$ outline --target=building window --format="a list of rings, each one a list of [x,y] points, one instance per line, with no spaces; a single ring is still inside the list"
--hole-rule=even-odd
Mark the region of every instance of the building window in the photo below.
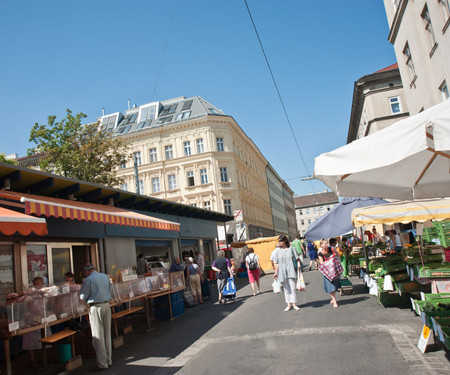
[[[201,180],[201,184],[207,184],[208,182],[208,178],[207,169],[201,169],[200,172]]]
[[[393,98],[389,98],[390,108],[391,106],[391,113],[393,114],[402,112],[401,111],[400,105],[400,101],[399,97],[391,97]]]
[[[231,215],[233,214],[232,209],[231,200],[229,199],[225,199],[224,202],[224,209],[226,214]]]
[[[320,206],[320,212],[324,212],[324,207],[322,206]]]
[[[197,149],[197,153],[199,153],[199,154],[204,152],[204,148],[203,139],[197,139],[196,141]]]
[[[305,221],[303,220],[301,220],[301,225],[305,225]]]
[[[121,184],[120,187],[121,190],[128,191],[127,183],[123,183],[125,184]]]
[[[119,164],[119,169],[125,169],[127,167],[126,162],[127,161],[121,161],[120,166]]]
[[[224,141],[222,137],[217,137],[219,138],[216,138],[217,151],[224,151]]]
[[[190,156],[191,154],[191,150],[190,141],[185,141],[184,144],[184,155],[186,156]]]
[[[444,22],[445,24],[450,17],[450,4],[449,0],[439,0],[440,6],[441,6],[444,17]]]
[[[144,182],[143,180],[139,180],[139,189],[138,194],[139,194],[143,195],[144,193]]]
[[[157,193],[160,192],[160,181],[159,177],[154,177],[151,179],[152,185],[152,191],[153,193]]]
[[[138,166],[142,164],[141,159],[141,154],[140,152],[136,152],[134,153],[133,154],[133,158],[135,162]]]
[[[430,43],[430,47],[431,49],[435,46],[436,42],[436,41],[431,21],[427,5],[424,6],[421,16],[423,20],[426,32]]]
[[[157,162],[157,149],[155,148],[151,148],[149,151],[149,158],[151,163]]]
[[[299,215],[303,215],[303,211],[301,208],[299,211]]]
[[[173,158],[173,150],[172,145],[167,145],[169,146],[165,146],[165,152],[166,160],[169,160]]]
[[[226,167],[220,167],[220,174],[221,182],[229,182],[228,178],[228,174],[227,169]]]
[[[439,89],[440,90],[443,101],[447,100],[449,97],[449,92],[448,87],[445,80],[444,81],[440,86]]]
[[[176,175],[172,174],[170,175],[168,175],[169,190],[173,190],[177,189]]]
[[[317,213],[318,211],[317,207],[314,207],[313,210],[314,213]]]
[[[148,120],[151,120],[155,118],[156,110],[156,105],[149,105],[151,106],[141,107],[140,111],[139,122],[144,122]]]
[[[103,129],[107,130],[108,131],[112,131],[112,129],[114,129],[117,117],[117,115],[111,115],[102,118],[102,123]]]
[[[409,72],[411,81],[414,81],[416,77],[416,75],[412,58],[410,49],[408,43],[406,43],[403,52],[404,55],[406,60],[406,64],[408,67]]]
[[[191,111],[180,112],[176,117],[177,122],[178,121],[189,118],[191,113]]]
[[[211,210],[211,205],[210,201],[205,201],[204,204],[204,209],[209,210]]]
[[[194,176],[194,172],[192,171],[188,171],[187,174],[187,178],[188,186],[190,187],[195,185]]]
[[[306,210],[306,214],[309,215],[310,214],[310,210],[308,207]]]
[[[312,224],[311,223],[311,219],[308,219],[308,225]]]

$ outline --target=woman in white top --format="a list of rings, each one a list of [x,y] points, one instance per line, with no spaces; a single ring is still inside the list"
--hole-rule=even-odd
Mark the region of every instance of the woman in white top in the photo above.
[[[260,266],[259,259],[258,255],[254,253],[254,249],[250,247],[249,249],[248,247],[248,254],[245,259],[249,282],[251,285],[254,297],[257,293],[261,293],[260,288],[260,284],[259,280],[260,276]],[[255,282],[257,285],[257,292],[255,292]],[[257,267],[253,269],[251,269],[253,264]]]

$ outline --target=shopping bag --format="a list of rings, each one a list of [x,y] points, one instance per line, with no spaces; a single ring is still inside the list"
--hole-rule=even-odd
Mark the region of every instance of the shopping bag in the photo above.
[[[236,293],[236,287],[233,278],[228,278],[227,282],[222,292],[223,297],[224,296],[235,295]]]
[[[296,289],[300,291],[305,291],[306,289],[305,283],[304,279],[303,274],[302,272],[298,272],[297,280],[296,285]]]
[[[190,289],[188,289],[184,291],[184,299],[185,305],[186,307],[190,307],[194,305],[195,303],[192,293]]]
[[[343,271],[343,269],[342,265],[338,259],[334,256],[332,256],[321,264],[319,264],[319,269],[321,273],[331,281],[332,281],[338,278]]]
[[[273,283],[272,282],[272,287],[275,294],[276,294],[280,293],[281,289],[281,286],[279,282],[275,279]]]

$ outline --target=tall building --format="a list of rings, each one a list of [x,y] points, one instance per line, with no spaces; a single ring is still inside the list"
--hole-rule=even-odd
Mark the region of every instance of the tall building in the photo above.
[[[389,126],[402,119],[409,116],[407,104],[405,99],[403,87],[397,63],[373,73],[366,75],[357,80],[354,85],[351,114],[347,139],[347,143],[360,138],[364,137]]]
[[[450,0],[384,0],[385,8],[390,29],[388,39],[394,47],[403,84],[407,105],[412,116],[449,98],[450,62]]]
[[[283,180],[278,176],[257,147],[233,118],[200,97],[180,97],[169,100],[131,107],[123,113],[119,112],[105,115],[100,118],[103,128],[117,136],[121,137],[129,144],[133,158],[122,163],[118,172],[125,182],[120,188],[159,198],[202,208],[235,215],[237,220],[228,223],[226,233],[222,229],[222,240],[226,234],[229,240],[244,240],[262,236],[270,236],[280,233],[288,233],[296,227],[290,207],[286,207],[285,195],[292,197],[292,192]]]
[[[301,236],[304,236],[310,224],[311,224],[321,216],[330,210],[339,203],[338,197],[334,191],[325,191],[320,193],[304,195],[305,196],[294,196],[295,211],[298,229]]]

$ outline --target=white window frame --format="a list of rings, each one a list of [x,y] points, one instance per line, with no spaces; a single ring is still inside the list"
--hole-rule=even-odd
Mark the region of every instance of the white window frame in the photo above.
[[[390,97],[389,100],[389,101],[391,112],[392,114],[401,113],[402,111],[400,99],[400,97],[398,96],[394,97]],[[398,111],[395,111],[394,108],[397,104],[398,106]]]
[[[192,171],[187,171],[187,183],[188,187],[196,186],[195,185],[194,172]]]
[[[127,168],[127,164],[125,160],[123,160],[119,165],[119,169],[123,169]]]
[[[425,28],[430,44],[432,50],[436,43],[436,39],[435,37],[433,28],[428,8],[429,7],[425,4],[421,14],[421,17],[424,23]]]
[[[157,148],[150,148],[149,151],[149,157],[150,163],[153,163],[158,161],[157,152]]]
[[[136,160],[136,164],[139,166],[143,164],[142,163],[141,152],[139,151],[133,153],[133,163],[134,165],[134,160]]]
[[[189,111],[184,111],[177,114],[176,119],[176,121],[178,121],[186,119],[190,117],[191,111],[187,110]]]
[[[200,169],[201,183],[202,185],[207,184],[208,184],[208,173],[206,168],[202,169]]]
[[[139,194],[143,195],[145,194],[144,187],[144,182],[143,180],[139,180]]]
[[[128,191],[128,187],[127,183],[124,183],[120,185],[120,189],[126,191]]]
[[[168,160],[174,159],[173,158],[173,147],[172,145],[169,145],[165,146],[165,159]]]
[[[233,213],[232,208],[231,199],[225,199],[223,200],[224,206],[224,212],[227,214],[232,215]]]
[[[191,156],[192,152],[191,154],[191,148],[190,141],[186,141],[183,143],[184,149],[184,155],[187,156]]]
[[[161,191],[160,184],[160,178],[158,177],[153,177],[151,178],[152,188],[152,193],[159,193]]]
[[[209,210],[211,210],[211,202],[209,201],[205,201],[204,204],[204,209]]]
[[[137,122],[144,122],[148,120],[152,120],[156,118],[158,110],[158,103],[153,103],[143,106],[141,106],[139,112],[139,121]],[[149,112],[148,109],[152,107],[155,107],[155,110],[152,117],[149,116]]]
[[[198,154],[203,153],[204,153],[204,145],[203,138],[200,138],[196,140],[196,144],[197,152]]]
[[[224,138],[222,137],[216,137],[216,143],[217,151],[222,152],[225,150],[224,145]]]
[[[220,181],[224,183],[230,182],[229,181],[228,172],[227,167],[220,167]]]
[[[169,190],[175,190],[177,189],[177,185],[176,176],[175,174],[171,174],[169,175],[168,176],[168,182]]]

